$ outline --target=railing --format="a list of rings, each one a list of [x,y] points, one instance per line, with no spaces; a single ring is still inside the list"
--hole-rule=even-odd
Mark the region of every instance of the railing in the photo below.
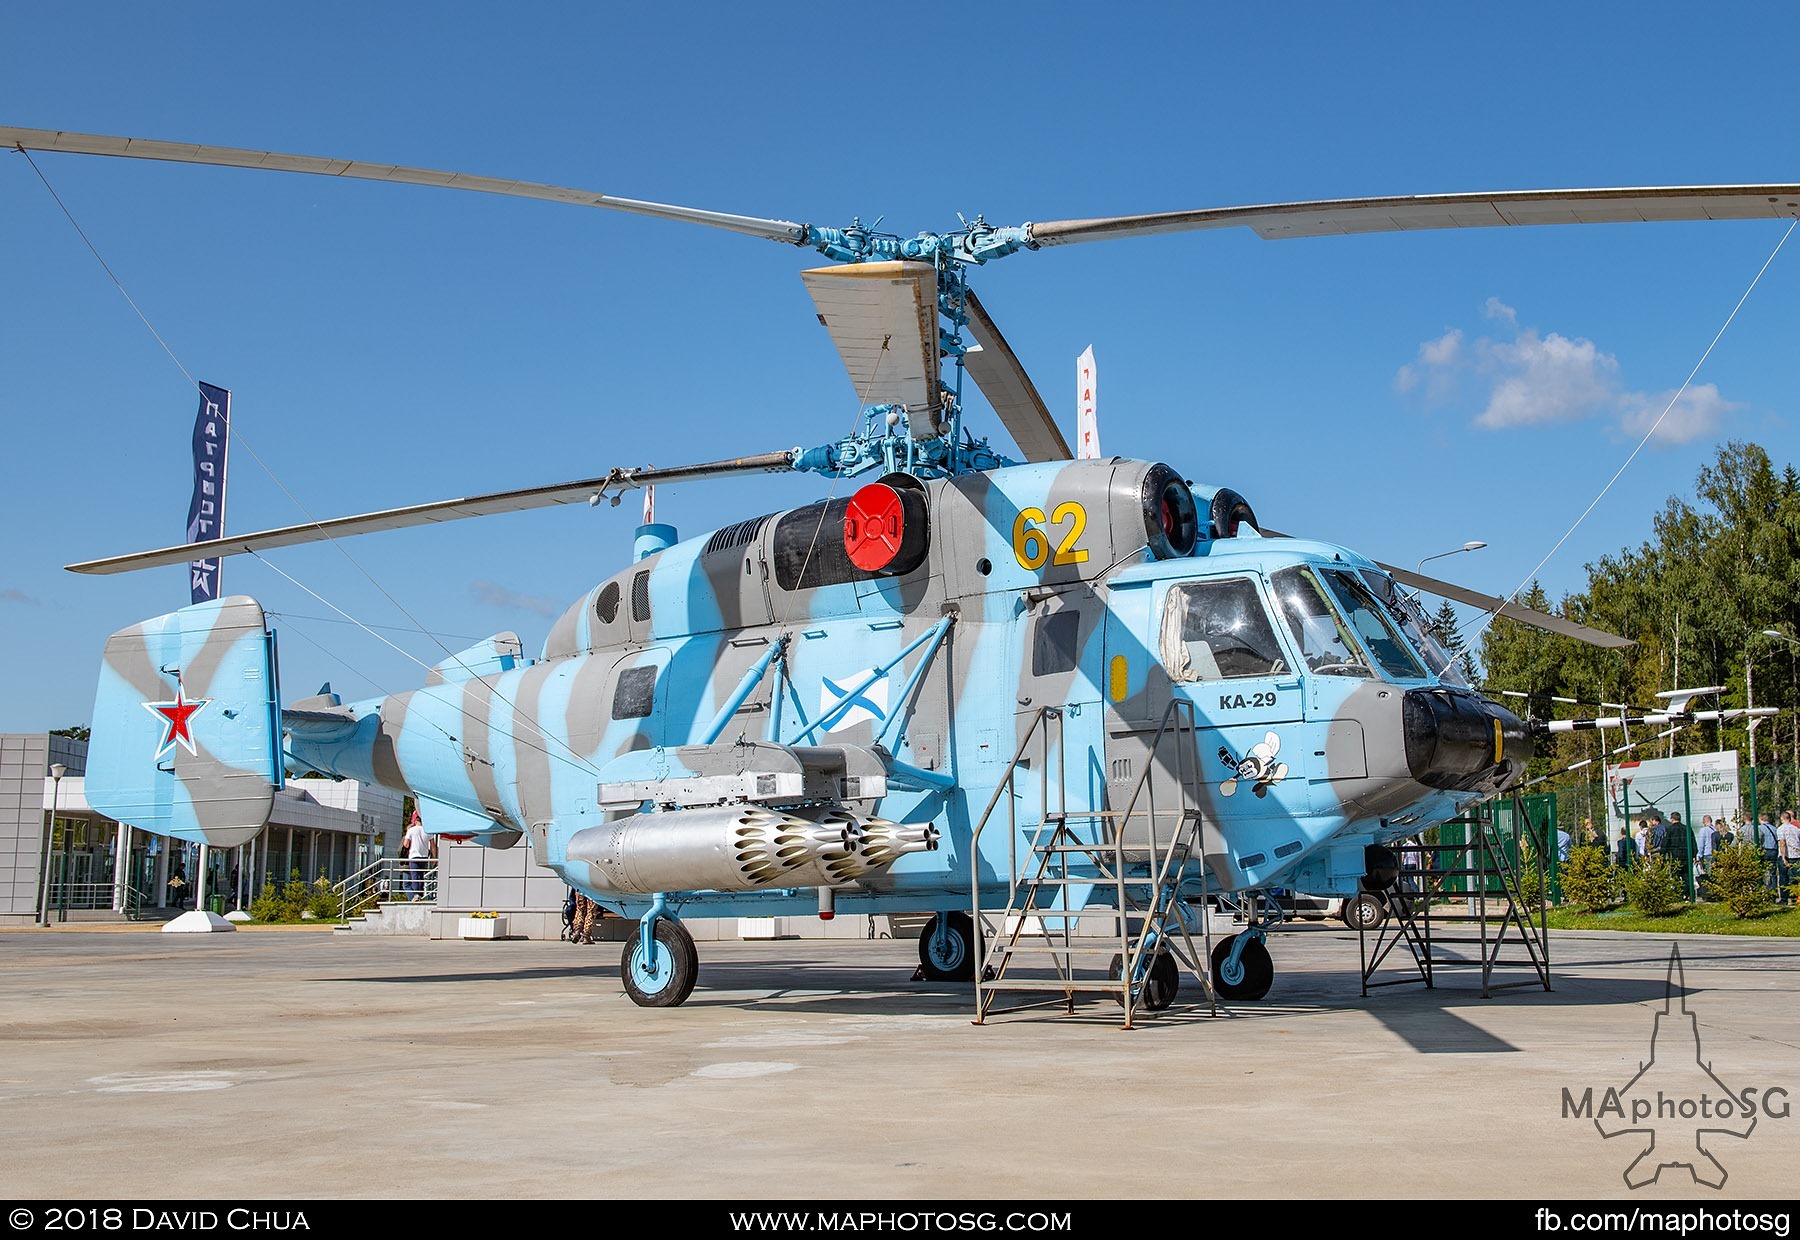
[[[62,884],[53,880],[48,891],[47,919],[66,920],[70,911],[113,911],[115,907],[115,883],[109,879],[97,881]],[[142,892],[135,885],[126,884],[122,912],[130,920],[142,920],[142,909],[146,902]]]
[[[435,903],[437,896],[438,860],[382,857],[348,876],[334,887],[340,899],[340,921],[345,922],[370,910],[382,902],[416,901]]]

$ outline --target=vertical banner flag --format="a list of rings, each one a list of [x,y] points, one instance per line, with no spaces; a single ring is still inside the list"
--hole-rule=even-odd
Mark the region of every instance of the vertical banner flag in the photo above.
[[[1078,358],[1078,459],[1096,459],[1100,457],[1097,423],[1097,390],[1094,355],[1090,345]]]
[[[223,526],[230,399],[230,391],[202,382],[199,386],[201,399],[192,437],[193,487],[186,529],[186,540],[191,543],[222,537]],[[198,603],[219,598],[222,573],[221,558],[190,561],[191,603]]]

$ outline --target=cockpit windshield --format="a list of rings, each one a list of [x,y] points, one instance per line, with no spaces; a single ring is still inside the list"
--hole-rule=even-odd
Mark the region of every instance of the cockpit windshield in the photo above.
[[[1467,687],[1469,681],[1457,665],[1456,658],[1438,638],[1416,596],[1403,591],[1387,574],[1366,569],[1361,571],[1362,578],[1393,618],[1432,671],[1445,683]]]
[[[1373,669],[1353,638],[1329,592],[1310,568],[1294,567],[1277,571],[1272,578],[1279,608],[1305,659],[1309,671],[1317,674],[1368,677],[1373,675]]]
[[[1385,671],[1395,679],[1425,679],[1427,674],[1423,664],[1402,636],[1395,622],[1377,600],[1359,574],[1348,570],[1328,569],[1321,574],[1332,587],[1344,608],[1349,625]]]

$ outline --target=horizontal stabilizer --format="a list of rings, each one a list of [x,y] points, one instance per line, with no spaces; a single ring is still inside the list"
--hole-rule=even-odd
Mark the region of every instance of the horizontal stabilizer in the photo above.
[[[448,682],[454,683],[501,674],[528,663],[522,656],[522,642],[516,633],[509,631],[491,636],[442,661],[432,669],[425,683],[431,685]]]
[[[473,842],[485,847],[503,849],[513,847],[522,837],[522,832],[483,815],[420,796],[416,801],[421,823],[429,834],[457,842]]]
[[[273,643],[259,603],[241,596],[194,605],[117,632],[107,642],[96,695],[86,773],[86,796],[91,806],[114,819],[164,836],[229,848],[253,840],[269,819],[275,791],[283,785],[279,699]]]

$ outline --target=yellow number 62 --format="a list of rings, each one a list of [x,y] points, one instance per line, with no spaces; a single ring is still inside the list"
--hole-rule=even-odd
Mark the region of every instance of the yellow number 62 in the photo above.
[[[1089,551],[1076,545],[1085,529],[1086,514],[1081,504],[1070,501],[1059,505],[1048,520],[1041,508],[1029,507],[1022,510],[1015,521],[1012,533],[1012,545],[1017,562],[1025,569],[1034,571],[1044,566],[1047,561],[1060,565],[1082,563],[1089,559]],[[1042,524],[1060,527],[1067,523],[1068,529],[1057,545],[1052,561],[1050,542]]]

